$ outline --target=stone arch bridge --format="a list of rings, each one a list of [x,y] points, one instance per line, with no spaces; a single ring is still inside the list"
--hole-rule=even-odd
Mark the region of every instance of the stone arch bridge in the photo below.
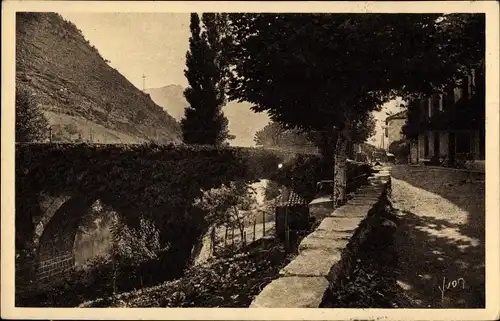
[[[201,146],[196,147],[168,145],[163,146],[147,144],[135,145],[16,143],[16,210],[15,215],[16,227],[16,282],[35,282],[52,279],[74,265],[73,245],[78,228],[84,215],[97,200],[101,200],[130,220],[137,219],[139,215],[164,213],[197,196],[201,189],[214,187],[228,181],[241,179],[252,180],[274,177],[278,170],[278,164],[292,162],[297,156],[294,152],[253,148],[217,148]]]

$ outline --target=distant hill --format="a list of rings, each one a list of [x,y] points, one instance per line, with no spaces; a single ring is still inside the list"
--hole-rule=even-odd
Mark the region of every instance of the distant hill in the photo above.
[[[235,146],[254,146],[254,136],[256,132],[264,127],[269,121],[269,117],[264,113],[255,113],[250,108],[252,104],[246,103],[230,102],[222,109],[229,121],[229,132],[237,137],[229,143]],[[169,85],[158,88],[150,88],[145,90],[157,104],[161,106],[170,114],[179,121],[184,115],[184,109],[189,105],[185,99],[183,93],[184,88],[179,85]]]
[[[184,88],[179,85],[169,85],[164,87],[156,88],[149,88],[144,91],[150,95],[153,101],[157,104],[161,106],[174,118],[179,121],[184,115],[184,111],[188,104],[184,97],[183,92]]]
[[[109,66],[107,61],[99,54],[98,50],[85,39],[80,31],[73,23],[66,21],[56,13],[26,13],[17,13],[16,20],[16,84],[27,87],[35,93],[37,102],[43,110],[51,124],[54,140],[72,141],[78,139],[100,142],[120,142],[129,143],[153,140],[163,142],[180,142],[180,124],[162,108],[153,102],[149,95],[139,90],[115,69]]]

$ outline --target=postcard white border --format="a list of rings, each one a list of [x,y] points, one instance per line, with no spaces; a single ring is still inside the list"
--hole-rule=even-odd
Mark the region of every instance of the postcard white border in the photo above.
[[[262,2],[255,1],[241,2],[222,1],[218,2],[192,2],[170,1],[166,2],[134,1],[104,1],[100,2],[68,1],[3,1],[2,6],[2,73],[1,184],[2,227],[1,232],[1,318],[24,319],[115,319],[130,320],[137,319],[172,320],[181,319],[204,320],[331,320],[358,319],[431,320],[491,320],[500,318],[500,267],[499,172],[499,124],[499,4],[495,1],[489,1],[375,2]],[[122,12],[326,12],[354,12],[358,13],[381,12],[389,13],[476,12],[486,12],[486,75],[488,87],[486,94],[486,224],[486,309],[274,309],[148,308],[144,309],[120,308],[89,309],[67,308],[14,308],[14,123],[15,53],[15,11],[49,11]]]

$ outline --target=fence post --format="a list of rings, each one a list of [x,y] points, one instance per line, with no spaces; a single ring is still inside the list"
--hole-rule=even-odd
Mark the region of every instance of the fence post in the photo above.
[[[215,255],[215,250],[216,234],[216,229],[214,226],[212,229],[211,236],[212,250],[212,254]]]
[[[262,211],[262,216],[263,232],[263,237],[265,237],[266,232],[265,225],[266,221],[265,223],[265,211]]]
[[[284,207],[285,213],[284,217],[285,233],[285,248],[288,253],[289,247],[289,234],[288,213],[287,206]]]
[[[224,247],[227,247],[227,242],[228,232],[228,228],[226,224],[225,227],[225,232],[224,243]]]
[[[256,237],[256,219],[254,219],[253,226],[253,240],[255,243]]]

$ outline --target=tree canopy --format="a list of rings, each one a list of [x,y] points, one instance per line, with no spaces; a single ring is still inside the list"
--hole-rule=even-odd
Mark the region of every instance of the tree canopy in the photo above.
[[[227,66],[221,54],[223,41],[221,35],[224,29],[223,20],[216,14],[204,13],[202,17],[204,28],[202,32],[198,14],[192,12],[190,27],[191,33],[189,49],[186,55],[186,67],[185,74],[190,86],[184,90],[184,95],[189,104],[185,111],[185,115],[181,122],[184,142],[190,144],[200,144],[219,145],[229,138],[228,121],[222,111],[222,107],[225,103]]]
[[[309,130],[328,130],[332,127],[343,128],[351,125],[350,121],[379,108],[382,104],[397,94],[405,98],[413,95],[433,92],[456,78],[464,66],[468,66],[484,57],[484,15],[462,14],[449,15],[437,14],[242,14],[229,14],[229,27],[232,46],[228,53],[228,60],[233,64],[229,92],[231,99],[254,103],[253,110],[257,112],[267,111],[271,119],[284,125]]]
[[[309,138],[307,134],[301,132],[295,129],[286,129],[280,124],[276,122],[269,122],[265,127],[260,130],[256,132],[254,139],[256,145],[265,146],[311,146],[312,142]]]

